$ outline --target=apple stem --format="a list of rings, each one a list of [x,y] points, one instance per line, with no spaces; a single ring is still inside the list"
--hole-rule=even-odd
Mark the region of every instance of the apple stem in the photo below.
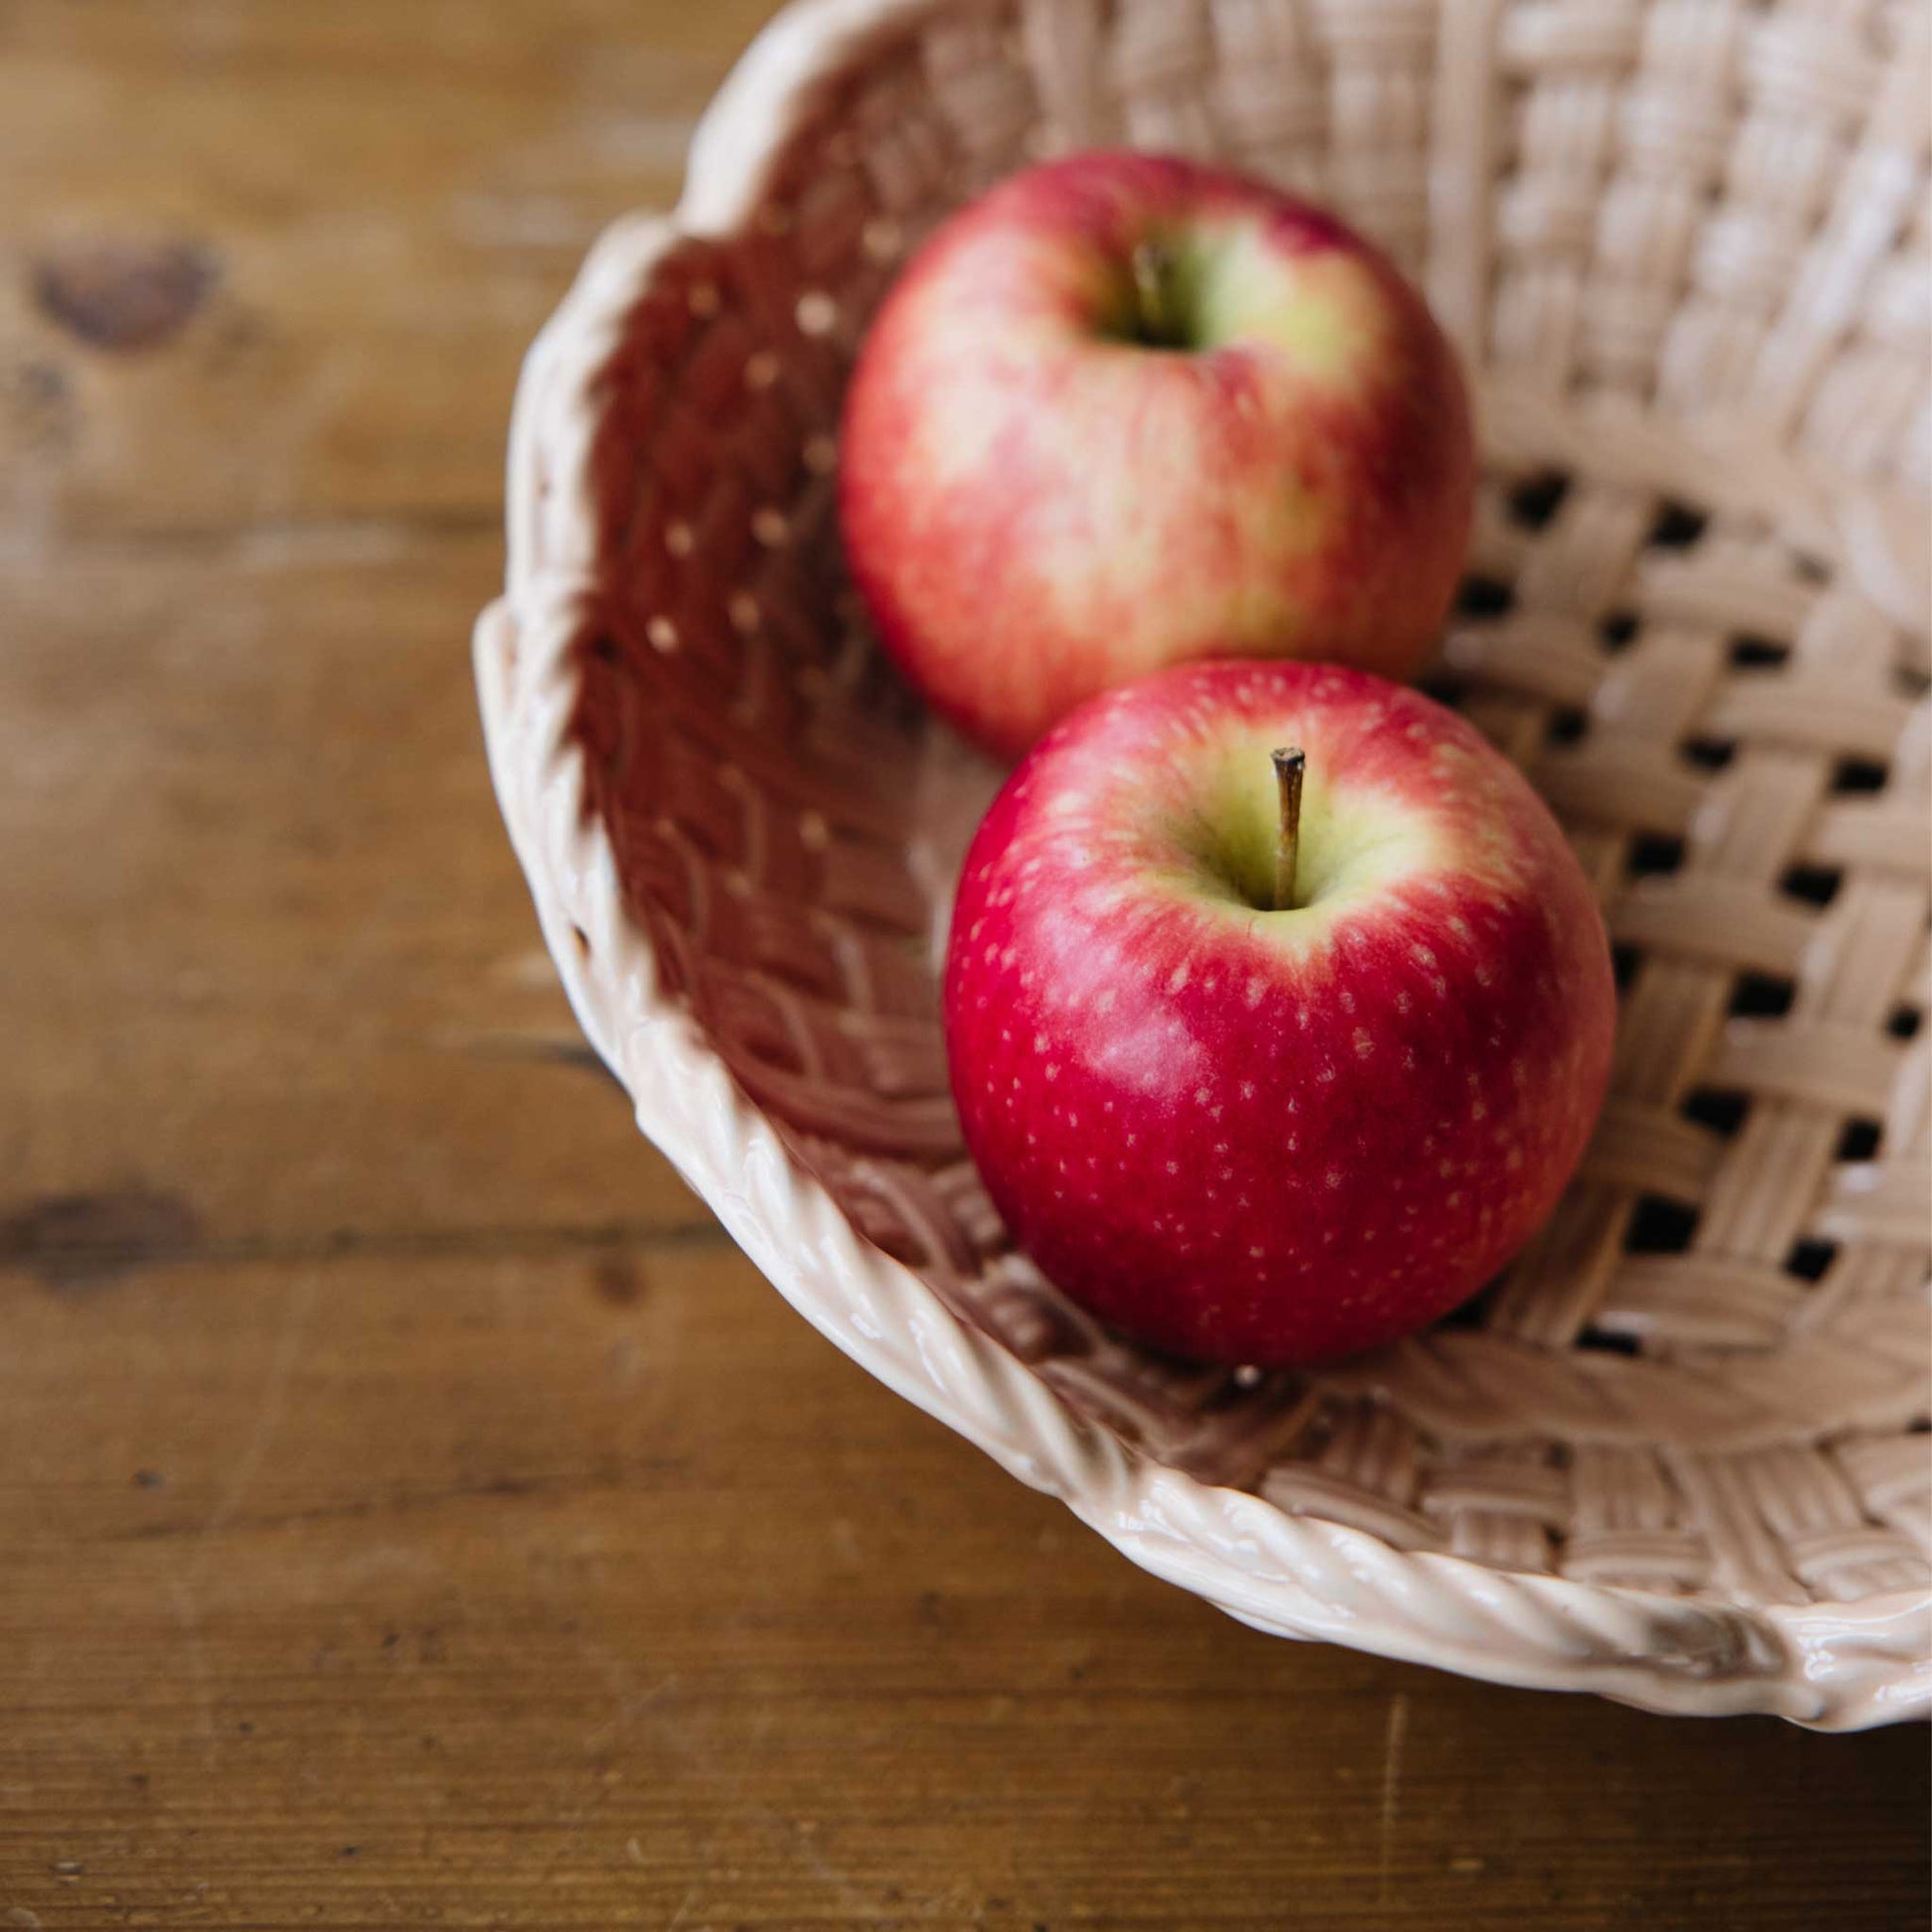
[[[1299,857],[1300,818],[1307,755],[1299,748],[1277,749],[1272,755],[1278,782],[1280,809],[1280,835],[1277,853],[1274,909],[1285,910],[1295,907]]]
[[[1138,243],[1133,250],[1132,263],[1139,309],[1139,332],[1142,342],[1155,346],[1168,346],[1173,345],[1172,320],[1169,314],[1168,287],[1171,258],[1168,250],[1159,240],[1147,239]]]

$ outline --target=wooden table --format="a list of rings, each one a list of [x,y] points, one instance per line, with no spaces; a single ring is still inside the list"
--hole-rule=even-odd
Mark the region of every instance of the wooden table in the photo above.
[[[672,191],[692,113],[765,11],[762,0],[0,0],[0,1927],[668,1927],[1908,1926],[1926,1904],[1928,1761],[1922,1731],[1822,1739],[1768,1723],[1671,1724],[1595,1703],[1506,1693],[1348,1653],[1263,1640],[1148,1578],[847,1363],[786,1311],[645,1144],[569,1023],[486,789],[465,652],[469,620],[498,580],[500,457],[515,361],[602,221]]]

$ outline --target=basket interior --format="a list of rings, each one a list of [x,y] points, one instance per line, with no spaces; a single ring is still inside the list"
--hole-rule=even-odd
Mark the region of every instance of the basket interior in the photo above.
[[[587,790],[668,987],[854,1223],[1076,1407],[1168,1464],[1383,1537],[1507,1568],[1755,1602],[1849,1599],[1929,1582],[1926,1299],[1928,812],[1932,789],[1927,641],[1831,518],[1849,494],[1887,530],[1923,525],[1928,464],[1925,148],[1898,81],[1910,10],[1665,0],[1649,6],[1470,8],[1270,0],[1031,0],[909,20],[858,51],[779,153],[759,214],[731,240],[684,239],[655,268],[601,378],[592,468],[602,554],[575,647]],[[832,504],[840,386],[869,313],[903,254],[945,210],[1028,158],[1108,139],[1214,156],[1330,200],[1426,281],[1477,371],[1487,458],[1468,579],[1428,687],[1461,708],[1528,772],[1562,819],[1606,908],[1623,1002],[1613,1094],[1592,1151],[1546,1232],[1497,1285],[1430,1335],[1312,1378],[1185,1367],[1122,1344],[1061,1300],[1012,1248],[958,1142],[938,1034],[933,940],[959,852],[996,775],[933,731],[876,654],[841,574]]]

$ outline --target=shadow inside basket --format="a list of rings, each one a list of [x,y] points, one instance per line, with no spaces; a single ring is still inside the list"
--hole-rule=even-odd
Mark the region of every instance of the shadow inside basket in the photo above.
[[[628,910],[711,1045],[857,1228],[1077,1408],[1162,1463],[1419,1549],[1596,1582],[1777,1601],[1860,1596],[1932,1578],[1909,1523],[1926,1402],[1921,1161],[1925,1041],[1917,1039],[1925,943],[1925,646],[1755,516],[1517,450],[1491,453],[1464,589],[1426,688],[1460,709],[1528,773],[1560,817],[1606,910],[1622,1002],[1613,1091],[1593,1147],[1552,1220],[1502,1280],[1430,1334],[1312,1377],[1190,1366],[1124,1343],[1064,1301],[1012,1246],[958,1140],[938,1024],[936,963],[957,863],[1000,774],[926,719],[875,650],[839,563],[835,510],[837,403],[861,326],[915,226],[860,210],[837,263],[801,263],[787,216],[729,242],[683,240],[658,262],[596,385],[599,572],[574,647],[587,807],[609,831]],[[1728,1510],[1775,1522],[1780,1534],[1716,1546],[1710,1525]]]

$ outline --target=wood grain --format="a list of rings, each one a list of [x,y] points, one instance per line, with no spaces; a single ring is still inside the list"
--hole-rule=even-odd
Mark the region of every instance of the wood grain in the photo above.
[[[8,1164],[22,1195],[166,1198],[178,1225],[213,1249],[279,1252],[374,1238],[542,1237],[566,1228],[688,1226],[703,1210],[635,1137],[623,1099],[583,1044],[550,971],[490,800],[464,647],[465,626],[501,569],[496,537],[255,533],[216,543],[60,547],[53,562],[0,570],[0,748],[11,775],[0,928],[32,939],[0,956],[7,1009],[28,1018],[0,1066],[0,1134],[19,1137]]]
[[[1265,1641],[1151,1581],[850,1366],[791,1315],[632,1130],[622,1097],[587,1058],[543,959],[483,772],[464,638],[497,576],[502,433],[516,358],[603,219],[671,191],[690,117],[765,9],[742,0],[433,5],[7,0],[0,25],[0,1927],[724,1927],[1900,1926],[1924,1922],[1928,1776],[1922,1732],[1824,1740],[1768,1724],[1671,1724],[1597,1704],[1504,1693],[1343,1652]]]
[[[1920,1892],[1921,1734],[1824,1740],[1768,1724],[1675,1724],[1585,1702],[1510,1695],[1350,1654],[1265,1641],[1148,1579],[833,1354],[718,1240],[612,1243],[580,1253],[156,1266],[109,1287],[11,1293],[0,1408],[11,1586],[0,1602],[1,1786],[14,1903],[54,1924],[212,1923],[373,1925],[810,1924],[1272,1926],[1287,1922],[1604,1927],[1687,1923],[1700,1901],[1727,1925],[1904,1924]]]

